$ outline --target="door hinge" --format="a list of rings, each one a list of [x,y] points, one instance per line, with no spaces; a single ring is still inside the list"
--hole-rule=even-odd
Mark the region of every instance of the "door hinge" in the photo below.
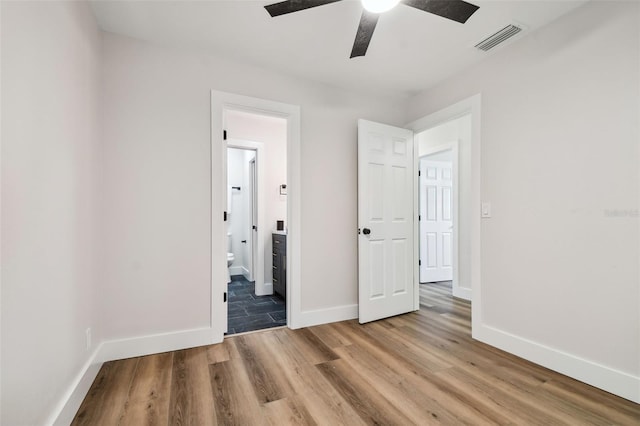
[[[223,295],[223,302],[227,302],[227,292],[224,292]]]
[[[228,212],[224,211],[223,218],[223,219],[226,223],[227,219],[227,213]]]
[[[421,260],[419,260],[419,266],[421,266]]]
[[[223,140],[227,140],[227,131],[225,130],[223,130]]]
[[[418,219],[419,217],[419,221],[421,221],[421,215],[419,215]]]
[[[421,176],[421,172],[419,169],[418,174],[419,178]],[[226,140],[226,137],[225,138]]]

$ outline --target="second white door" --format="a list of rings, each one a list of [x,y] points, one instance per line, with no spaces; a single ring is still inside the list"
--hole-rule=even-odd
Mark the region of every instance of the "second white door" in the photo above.
[[[452,163],[444,161],[434,161],[423,158],[420,163],[420,282],[452,281],[453,277],[453,187]]]

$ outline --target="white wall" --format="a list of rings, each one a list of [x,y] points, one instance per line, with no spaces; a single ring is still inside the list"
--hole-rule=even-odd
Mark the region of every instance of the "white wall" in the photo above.
[[[639,231],[639,209],[640,12],[638,3],[592,2],[495,54],[486,61],[413,98],[409,104],[409,119],[419,118],[475,94],[482,92],[482,199],[491,202],[493,217],[482,221],[481,297],[474,289],[474,303],[480,302],[481,320],[473,335],[548,365],[633,399],[640,400]]]
[[[427,154],[423,159],[422,157],[421,161],[440,161],[449,163],[450,167],[453,160],[453,153],[451,149],[447,149],[447,150],[437,152],[432,154]]]
[[[1,2],[2,100],[2,225],[2,292],[1,321],[2,325],[1,380],[2,395],[0,423],[4,425],[43,425],[49,416],[57,412],[94,348],[85,349],[85,329],[92,326],[94,342],[99,341],[101,333],[97,327],[95,281],[95,256],[99,243],[94,232],[97,215],[100,139],[99,123],[101,35],[85,2]]]
[[[458,140],[458,194],[454,195],[458,198],[458,271],[458,289],[454,288],[454,296],[467,298],[472,294],[471,283],[471,226],[472,216],[475,211],[471,201],[471,189],[472,185],[471,168],[471,115],[465,115],[418,134],[418,155],[423,156],[427,149]]]
[[[229,110],[224,113],[228,138],[246,140],[263,143],[265,160],[265,181],[263,186],[265,206],[264,223],[262,227],[264,246],[264,279],[267,284],[272,282],[272,232],[276,227],[276,220],[284,220],[287,225],[287,198],[279,194],[279,185],[287,183],[287,123],[285,119],[242,112],[240,111]]]
[[[267,70],[240,64],[204,54],[167,49],[120,36],[104,34],[104,105],[106,198],[105,207],[105,281],[102,295],[103,321],[106,339],[116,339],[209,326],[210,274],[210,89],[218,90],[300,105],[302,113],[301,155],[302,159],[302,227],[301,304],[303,310],[319,310],[340,306],[355,307],[357,302],[356,177],[357,118],[363,118],[397,124],[404,122],[404,110],[399,104],[296,79]]]

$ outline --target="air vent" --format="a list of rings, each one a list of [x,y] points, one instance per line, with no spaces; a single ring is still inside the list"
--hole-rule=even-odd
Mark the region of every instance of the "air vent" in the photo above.
[[[491,49],[522,31],[521,27],[514,25],[507,25],[507,26],[488,37],[474,46],[477,48],[484,51],[487,51]]]

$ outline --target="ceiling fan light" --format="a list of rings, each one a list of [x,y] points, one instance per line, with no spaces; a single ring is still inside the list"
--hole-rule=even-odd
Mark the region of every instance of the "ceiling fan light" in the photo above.
[[[392,9],[394,7],[399,3],[399,0],[361,0],[364,8],[368,11],[374,13],[382,13]]]

